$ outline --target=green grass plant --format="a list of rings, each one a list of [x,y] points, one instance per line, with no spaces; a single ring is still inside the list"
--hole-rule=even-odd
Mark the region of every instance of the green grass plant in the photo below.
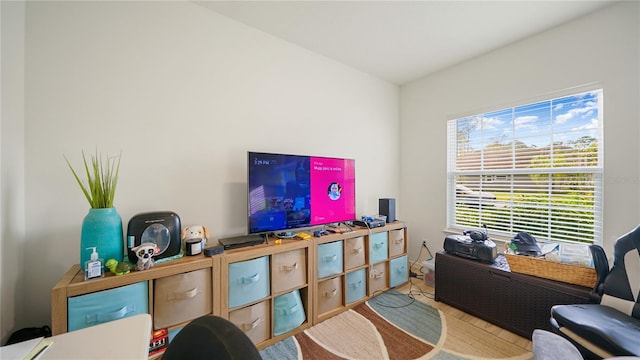
[[[121,154],[117,156],[103,158],[102,154],[98,154],[97,149],[95,155],[91,156],[90,165],[83,150],[82,153],[86,178],[86,183],[81,180],[78,174],[73,168],[66,156],[64,158],[86,198],[93,209],[106,208],[112,208],[115,194],[119,171]]]

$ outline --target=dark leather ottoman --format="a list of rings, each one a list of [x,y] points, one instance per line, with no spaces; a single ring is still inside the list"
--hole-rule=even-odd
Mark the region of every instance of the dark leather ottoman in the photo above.
[[[549,319],[551,306],[558,304],[580,304],[589,303],[589,288],[518,273],[512,273],[504,255],[499,255],[494,264],[488,264],[460,257],[441,251],[436,254],[435,300],[446,303],[526,338],[531,339],[534,328],[552,331]]]

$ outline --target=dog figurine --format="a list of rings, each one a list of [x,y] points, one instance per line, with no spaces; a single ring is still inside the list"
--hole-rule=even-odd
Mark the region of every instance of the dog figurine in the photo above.
[[[209,236],[210,236],[208,228],[206,226],[198,225],[195,225],[186,227],[182,230],[182,238],[183,244],[185,240],[198,239],[202,239],[202,246],[204,249]]]
[[[132,249],[136,255],[138,259],[136,266],[136,269],[140,271],[149,269],[154,266],[154,262],[153,257],[159,250],[156,244],[147,242],[139,245],[133,248]]]

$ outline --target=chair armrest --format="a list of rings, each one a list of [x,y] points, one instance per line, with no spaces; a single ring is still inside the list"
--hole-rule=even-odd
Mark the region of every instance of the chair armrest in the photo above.
[[[599,304],[603,293],[604,289],[604,281],[610,271],[609,266],[608,260],[606,254],[604,250],[601,246],[597,245],[590,245],[589,248],[591,252],[594,263],[595,271],[596,269],[597,280],[593,290],[591,291],[590,296],[591,300]]]

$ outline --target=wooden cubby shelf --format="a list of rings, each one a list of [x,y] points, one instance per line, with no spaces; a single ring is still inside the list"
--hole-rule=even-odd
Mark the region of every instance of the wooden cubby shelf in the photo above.
[[[191,256],[159,263],[149,270],[136,271],[120,276],[107,273],[104,278],[84,281],[84,274],[79,265],[73,265],[52,289],[52,331],[54,335],[74,330],[78,309],[85,318],[108,320],[113,316],[128,316],[141,312],[149,312],[154,320],[154,330],[159,323],[173,335],[194,318],[206,314],[221,316],[232,321],[250,337],[257,347],[261,349],[353,307],[388,289],[408,282],[407,241],[407,229],[403,222],[396,222],[372,229],[359,228],[349,233],[334,233],[305,240],[269,238],[267,243],[227,251],[209,258],[203,255]],[[95,312],[96,304],[102,314],[86,316],[79,307],[86,306]],[[115,292],[132,291],[116,297],[127,300],[121,305],[113,301]],[[136,306],[132,299],[142,298]],[[92,326],[88,323],[79,326]]]

